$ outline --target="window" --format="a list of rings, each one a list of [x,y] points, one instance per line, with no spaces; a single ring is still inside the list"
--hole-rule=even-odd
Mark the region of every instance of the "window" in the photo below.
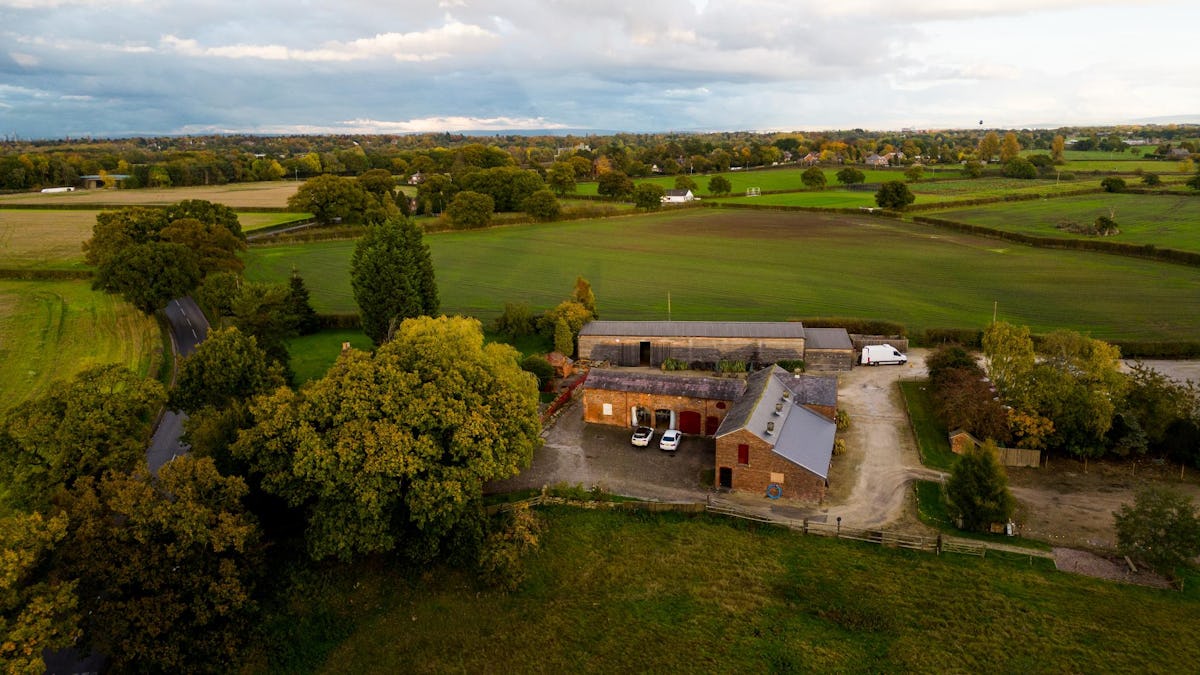
[[[785,481],[785,475],[782,473],[772,472],[770,475],[770,480],[772,483],[783,484]]]
[[[728,406],[727,405],[724,401],[718,401],[716,404],[716,408],[719,409],[724,409]]]
[[[749,465],[749,448],[748,444],[739,444],[737,449],[738,455],[738,463],[744,465]]]
[[[613,413],[613,407],[611,403],[602,403],[602,414],[605,416],[611,416]]]

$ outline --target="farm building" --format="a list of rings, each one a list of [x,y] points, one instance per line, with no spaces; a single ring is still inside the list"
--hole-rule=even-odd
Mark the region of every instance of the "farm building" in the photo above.
[[[722,361],[740,361],[750,365],[774,363],[781,360],[804,360],[816,368],[847,370],[853,366],[853,349],[846,330],[837,328],[807,329],[798,322],[626,321],[591,321],[579,333],[578,352],[581,360],[606,361],[619,366],[660,366],[668,358],[701,368],[712,368]]]
[[[773,365],[752,374],[745,379],[692,376],[641,370],[592,369],[584,385],[583,404],[585,422],[627,427],[642,426],[677,429],[687,434],[716,436],[715,470],[716,487],[762,493],[772,484],[778,485],[782,497],[819,502],[824,497],[833,445],[837,404],[837,381],[835,377],[793,374]]]
[[[685,189],[668,189],[661,199],[661,203],[668,204],[687,203],[696,200],[691,190]]]
[[[753,373],[747,380],[744,393],[724,418],[716,433],[716,487],[749,492],[773,494],[791,499],[820,501],[825,497],[836,429],[837,382],[835,378],[793,375],[776,366]]]

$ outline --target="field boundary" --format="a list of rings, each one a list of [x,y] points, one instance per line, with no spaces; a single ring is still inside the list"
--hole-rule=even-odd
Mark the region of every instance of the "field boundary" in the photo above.
[[[0,268],[0,279],[10,280],[27,281],[72,280],[87,280],[92,278],[93,274],[91,270],[67,270],[45,269],[22,269]]]
[[[965,223],[948,219],[923,216],[914,216],[911,222],[938,227],[980,236],[1026,244],[1032,247],[1087,251],[1172,263],[1194,267],[1200,267],[1200,253],[1167,248],[1159,248],[1153,245],[1133,245],[1114,242],[1034,236]]]
[[[565,506],[590,510],[696,513],[703,513],[784,527],[799,534],[828,537],[869,543],[892,548],[901,548],[936,554],[949,553],[986,557],[989,551],[1013,554],[1023,557],[1054,560],[1052,552],[1026,548],[1018,546],[994,545],[944,535],[930,536],[887,530],[864,529],[813,520],[787,518],[736,506],[712,497],[703,502],[590,501],[554,497],[543,493],[524,500],[490,505],[484,510],[489,516],[508,512],[521,507],[531,508],[546,505]]]

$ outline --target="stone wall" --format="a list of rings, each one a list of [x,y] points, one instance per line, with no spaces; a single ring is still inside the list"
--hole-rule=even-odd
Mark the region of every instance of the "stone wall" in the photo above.
[[[806,352],[804,361],[807,371],[847,371],[852,369],[856,361],[856,355],[854,350],[821,350],[809,348]]]
[[[771,445],[749,431],[740,430],[717,439],[714,482],[719,488],[720,470],[724,466],[732,469],[732,489],[752,494],[765,495],[768,485],[778,483],[782,489],[782,498],[813,502],[821,502],[825,497],[827,486],[824,479],[776,454]],[[741,443],[749,446],[749,463],[744,465],[738,463],[738,447]]]
[[[593,389],[585,389],[583,397],[584,407],[584,420],[589,423],[628,427],[632,427],[631,414],[633,406],[644,407],[652,416],[655,410],[662,409],[675,411],[678,419],[686,410],[700,414],[700,433],[706,433],[710,427],[714,432],[727,413],[733,402],[675,396]],[[677,429],[681,427],[677,421]]]

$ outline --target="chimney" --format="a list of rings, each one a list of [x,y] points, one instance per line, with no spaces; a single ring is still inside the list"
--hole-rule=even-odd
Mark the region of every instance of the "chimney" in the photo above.
[[[775,408],[775,416],[781,415],[784,407],[784,402],[777,402]]]
[[[774,433],[775,425],[774,421],[770,421],[767,423],[766,434],[770,435]]]

